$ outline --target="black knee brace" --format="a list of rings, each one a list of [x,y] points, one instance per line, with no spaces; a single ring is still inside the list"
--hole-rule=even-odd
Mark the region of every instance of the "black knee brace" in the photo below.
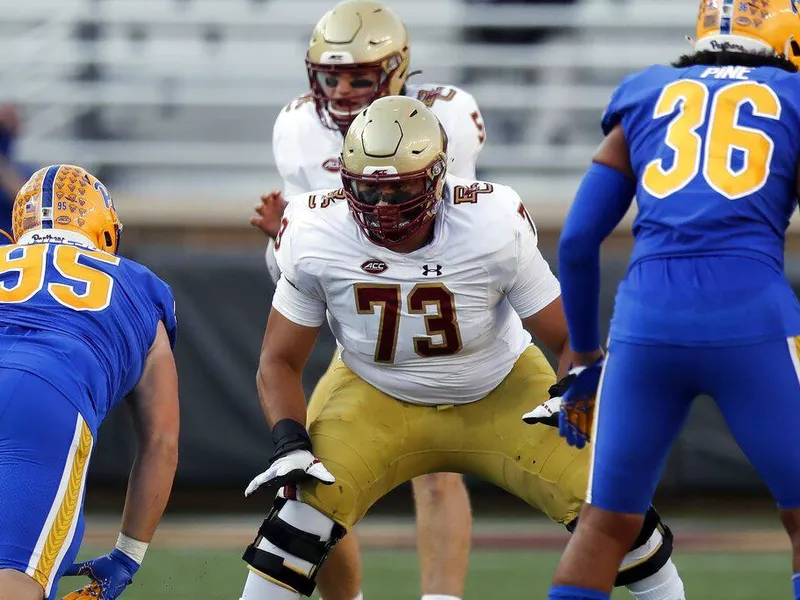
[[[615,587],[625,586],[640,581],[657,573],[670,559],[673,549],[673,534],[667,525],[662,522],[655,508],[651,505],[646,514],[641,531],[629,550],[634,551],[647,543],[655,531],[659,531],[662,538],[661,542],[656,546],[640,561],[620,569],[615,582]],[[568,531],[573,534],[578,524],[578,517],[565,526]]]
[[[330,539],[324,543],[318,536],[299,529],[284,521],[278,514],[281,508],[288,502],[294,501],[278,497],[275,501],[272,509],[260,527],[254,542],[247,547],[242,558],[248,565],[261,574],[295,590],[305,596],[311,596],[316,586],[316,576],[329,551],[347,532],[341,525],[334,523]],[[284,558],[257,547],[262,538],[295,557],[314,565],[311,572],[307,575],[284,563]]]

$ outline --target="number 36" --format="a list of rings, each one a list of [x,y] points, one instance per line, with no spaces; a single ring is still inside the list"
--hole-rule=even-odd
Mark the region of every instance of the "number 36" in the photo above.
[[[665,169],[662,158],[655,159],[646,165],[641,181],[644,189],[654,197],[662,199],[680,190],[691,182],[700,171],[702,155],[703,175],[709,186],[728,199],[735,200],[757,192],[767,182],[774,148],[774,141],[761,130],[743,126],[739,122],[740,108],[749,103],[754,117],[775,120],[780,119],[782,107],[776,93],[766,85],[749,81],[735,82],[722,88],[715,94],[709,111],[709,88],[701,82],[692,80],[680,80],[666,86],[662,91],[653,114],[655,120],[671,115],[678,107],[680,112],[669,122],[665,144],[675,153],[671,168]],[[739,150],[744,157],[742,167],[735,171],[730,161],[734,150]],[[704,142],[697,132],[707,121],[708,126]]]

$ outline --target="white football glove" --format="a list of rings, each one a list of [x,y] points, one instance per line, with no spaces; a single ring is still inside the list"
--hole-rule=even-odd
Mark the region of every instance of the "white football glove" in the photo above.
[[[280,457],[270,464],[269,468],[254,478],[246,488],[245,496],[248,496],[263,485],[274,486],[283,486],[290,483],[295,484],[311,479],[315,479],[325,485],[330,485],[335,482],[335,478],[313,454],[306,450],[294,450]]]
[[[552,398],[537,406],[531,411],[522,415],[522,420],[528,424],[536,424],[540,423],[546,425],[554,427],[558,427],[561,401],[561,396]]]

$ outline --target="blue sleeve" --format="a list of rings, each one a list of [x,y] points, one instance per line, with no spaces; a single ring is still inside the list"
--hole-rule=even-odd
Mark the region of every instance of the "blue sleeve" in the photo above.
[[[624,114],[628,103],[627,99],[629,95],[628,92],[632,81],[638,76],[635,74],[626,77],[614,92],[604,113],[601,122],[601,127],[604,135],[608,135],[614,128],[617,124],[621,123]]]
[[[566,220],[559,242],[558,261],[558,274],[562,289],[562,298],[569,331],[570,341],[573,351],[581,353],[591,352],[600,348],[599,318],[600,266],[600,245],[626,214],[636,190],[636,182],[612,168],[594,162],[585,175]]]
[[[169,338],[170,344],[173,349],[176,343],[177,337],[177,328],[176,305],[172,291],[169,285],[158,278],[160,286],[154,297],[157,309],[160,314],[160,319],[164,324],[167,333]]]
[[[125,263],[130,271],[139,290],[153,306],[158,320],[164,324],[171,345],[174,349],[177,336],[177,322],[175,310],[175,300],[170,286],[144,266],[126,259]]]
[[[657,65],[648,68],[643,71],[630,75],[623,79],[619,86],[614,92],[602,118],[601,125],[604,135],[608,135],[626,116],[633,117],[640,114],[647,102],[644,100],[659,91],[664,83],[674,77],[674,69]]]

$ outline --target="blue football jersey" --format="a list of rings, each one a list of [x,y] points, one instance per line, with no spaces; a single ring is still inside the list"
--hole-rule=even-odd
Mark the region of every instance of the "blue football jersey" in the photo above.
[[[176,333],[176,322],[173,297],[169,286],[142,265],[124,258],[73,244],[30,243],[0,247],[0,365],[27,371],[44,379],[62,391],[81,413],[94,433],[110,409],[132,390],[140,378],[148,351],[154,340],[159,322],[163,322],[173,345]]]
[[[632,168],[637,178],[637,214],[633,227],[635,241],[629,271],[618,292],[610,336],[627,341],[702,344],[746,343],[800,334],[800,306],[783,272],[785,232],[797,203],[798,163],[800,159],[800,76],[777,68],[695,66],[687,68],[655,66],[627,78],[615,92],[601,123],[606,134],[620,123],[628,143]]]

